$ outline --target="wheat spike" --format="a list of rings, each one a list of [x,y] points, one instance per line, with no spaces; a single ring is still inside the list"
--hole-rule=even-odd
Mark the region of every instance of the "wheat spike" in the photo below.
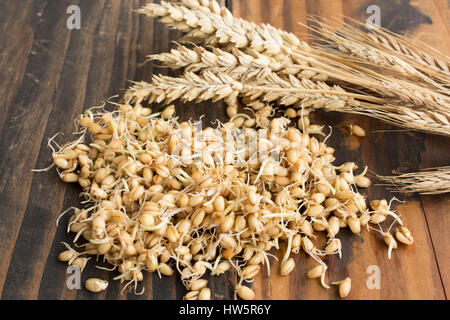
[[[277,66],[270,65],[271,61],[265,56],[260,55],[258,58],[248,55],[237,49],[232,50],[232,54],[214,47],[211,52],[202,47],[197,47],[190,49],[184,46],[180,46],[176,49],[172,49],[169,53],[156,54],[148,57],[152,60],[156,60],[162,63],[164,67],[173,69],[186,68],[185,71],[190,72],[209,71],[215,73],[225,73],[236,79],[243,81],[259,80],[264,78],[271,73],[273,68],[277,68]]]
[[[188,39],[201,39],[201,43],[214,46],[226,45],[229,51],[231,47],[254,50],[268,56],[272,56],[282,61],[296,59],[305,64],[304,71],[319,73],[323,78],[330,77],[346,82],[350,85],[361,86],[385,97],[396,99],[410,104],[438,110],[448,110],[448,97],[440,95],[436,92],[427,89],[410,82],[377,73],[361,66],[349,65],[334,55],[328,55],[322,50],[312,48],[291,34],[284,32],[269,25],[257,25],[235,17],[226,9],[222,7],[220,15],[198,9],[188,8],[177,3],[170,3],[162,1],[160,5],[151,3],[140,10],[140,12],[148,15],[161,17],[161,21],[172,27],[188,32]]]
[[[358,106],[351,106],[345,105],[339,108],[333,108],[330,106],[325,107],[325,111],[335,111],[365,115],[375,118],[390,124],[417,131],[441,135],[450,136],[450,118],[448,113],[430,110],[419,110],[415,108],[407,107],[403,106],[383,105],[365,103]]]
[[[433,109],[450,111],[448,105],[450,101],[449,90],[444,86],[450,81],[450,77],[443,83],[436,82],[433,78],[400,57],[391,53],[379,45],[374,45],[369,41],[370,37],[359,29],[350,25],[339,26],[332,24],[317,22],[320,28],[312,28],[319,33],[320,40],[325,40],[335,47],[322,46],[322,49],[338,57],[349,60],[361,65],[365,64],[374,67],[379,74],[389,74],[394,70],[398,72],[392,76],[397,80],[393,82],[389,79],[384,80],[383,77],[378,77],[382,82],[383,86],[393,92],[405,102],[411,102],[417,105],[422,105]]]
[[[419,172],[410,173],[393,176],[383,176],[377,175],[377,178],[387,183],[385,185],[391,185],[393,191],[408,193],[433,194],[441,194],[450,192],[450,165],[445,167],[442,167],[426,169]]]
[[[447,56],[425,44],[411,39],[405,39],[400,36],[387,30],[381,29],[379,30],[373,30],[366,35],[374,44],[381,46],[393,54],[397,55],[408,61],[424,72],[435,75],[439,78],[441,75],[448,81],[450,74],[450,57]]]
[[[308,46],[305,42],[300,41],[294,34],[277,29],[269,25],[258,25],[233,16],[229,10],[225,8],[221,8],[220,15],[215,13],[192,7],[186,7],[178,3],[170,3],[162,0],[160,4],[150,3],[137,11],[152,17],[160,17],[160,21],[171,27],[187,33],[185,39],[191,40],[200,39],[203,44],[210,45],[227,44],[231,43],[238,48],[245,48],[250,47],[259,52],[263,52],[268,55],[275,55],[289,48],[295,48],[299,46]]]
[[[412,49],[414,42],[404,44],[400,43],[402,40],[401,36],[390,33],[381,29],[369,29],[366,25],[356,22],[358,28],[350,24],[339,25],[332,22],[325,23],[316,19],[312,19],[319,27],[310,27],[319,34],[318,38],[325,41],[330,44],[335,45],[337,49],[345,54],[351,54],[362,59],[358,62],[369,62],[374,65],[386,67],[390,70],[394,69],[400,73],[418,78],[440,90],[447,91],[443,86],[432,79],[438,70],[435,65],[445,65],[444,61],[432,58],[430,55],[423,51],[416,51]],[[440,70],[445,77],[444,81],[447,85],[450,80],[450,73],[447,68]],[[420,68],[424,65],[434,68],[432,72],[426,69]],[[330,47],[322,47],[327,49]]]
[[[245,97],[251,100],[258,100],[268,102],[276,102],[281,105],[293,105],[316,109],[323,109],[327,111],[334,111],[366,115],[379,119],[388,123],[415,130],[443,135],[450,135],[450,124],[448,114],[427,110],[416,110],[408,107],[383,105],[361,101],[368,97],[347,92],[337,86],[330,87],[326,83],[309,81],[304,79],[300,80],[292,76],[287,80],[283,80],[273,73],[266,77],[263,82],[251,82],[241,83],[225,73],[214,73],[207,71],[200,75],[189,72],[180,77],[176,78],[159,75],[154,75],[152,83],[140,82],[134,84],[125,94],[126,101],[137,103],[147,100],[151,103],[156,102],[163,102],[168,103],[177,99],[185,101],[194,101],[198,102],[208,100],[217,101],[223,99],[232,99],[238,96]]]
[[[287,80],[283,80],[273,73],[266,77],[264,81],[243,83],[233,79],[229,74],[206,71],[200,75],[189,71],[177,78],[160,75],[153,75],[152,83],[142,82],[135,83],[125,94],[125,101],[138,103],[147,100],[151,103],[156,102],[163,102],[168,103],[177,99],[185,101],[194,101],[198,102],[208,100],[218,101],[225,98],[230,99],[239,95],[267,102],[276,102],[282,105],[302,104],[316,108],[328,106],[338,108],[347,104],[354,106],[360,105],[359,99],[363,99],[367,96],[349,93],[337,86],[331,87],[322,82],[317,83],[304,79],[300,80],[292,76]]]
[[[220,14],[221,12],[221,8],[217,1],[213,0],[169,0],[169,2],[179,4],[191,9],[196,9],[204,11],[205,13],[209,13]]]
[[[195,47],[192,49],[179,45],[177,48],[165,53],[150,55],[148,59],[160,61],[163,66],[173,69],[186,68],[185,70],[189,72],[198,72],[206,70],[213,72],[223,72],[229,74],[234,78],[238,78],[242,81],[257,80],[263,79],[272,72],[275,72],[281,76],[294,75],[299,78],[323,81],[329,78],[325,75],[317,72],[317,70],[309,66],[307,62],[301,61],[286,60],[281,63],[276,60],[272,57],[265,56],[254,50],[249,49],[244,52],[236,48],[232,48],[229,52],[222,50],[218,48],[214,48],[210,51],[202,47]]]

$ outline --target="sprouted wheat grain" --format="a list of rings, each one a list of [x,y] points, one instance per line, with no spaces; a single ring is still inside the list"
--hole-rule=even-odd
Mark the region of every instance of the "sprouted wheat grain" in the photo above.
[[[279,249],[282,241],[288,243],[280,267],[281,276],[289,275],[294,269],[295,263],[291,255],[302,250],[320,264],[308,273],[308,278],[319,278],[323,288],[329,288],[325,281],[327,266],[322,260],[324,256],[341,253],[342,245],[337,236],[340,229],[348,226],[355,233],[360,233],[363,226],[381,233],[389,248],[389,258],[395,241],[388,231],[369,227],[369,222],[376,225],[391,215],[395,223],[402,223],[386,200],[375,200],[370,203],[371,210],[367,207],[364,196],[358,192],[356,187],[368,187],[371,181],[365,177],[366,169],[355,176],[356,164],[349,162],[339,166],[334,165],[334,149],[319,140],[325,135],[322,127],[310,123],[307,113],[301,115],[303,121],[301,130],[291,125],[296,123],[284,117],[270,119],[273,114],[271,107],[257,108],[263,115],[264,126],[259,128],[242,126],[233,121],[202,129],[190,122],[177,122],[174,106],[169,106],[161,113],[155,113],[139,104],[118,104],[114,110],[108,112],[105,107],[88,110],[76,121],[80,135],[76,141],[54,148],[53,158],[61,179],[66,182],[78,182],[82,188],[84,209],[75,209],[69,221],[68,230],[75,233],[74,243],[83,250],[79,253],[68,246],[58,257],[61,261],[84,268],[91,254],[100,256],[121,274],[113,279],[126,283],[123,290],[133,284],[136,295],[144,292],[137,289],[146,272],[155,272],[160,276],[170,276],[177,272],[188,291],[184,299],[211,299],[211,293],[203,276],[208,270],[213,275],[220,275],[232,268],[236,270],[240,279],[236,287],[236,294],[243,299],[254,299],[255,292],[243,284],[252,282],[264,265],[270,274],[271,248]],[[406,228],[398,228],[395,236],[403,243],[412,243],[412,236]],[[106,288],[99,279],[89,279],[85,286],[91,291],[100,291]],[[326,233],[328,240],[324,248],[317,247],[315,240],[319,232]],[[340,285],[341,297],[348,295],[347,281]]]

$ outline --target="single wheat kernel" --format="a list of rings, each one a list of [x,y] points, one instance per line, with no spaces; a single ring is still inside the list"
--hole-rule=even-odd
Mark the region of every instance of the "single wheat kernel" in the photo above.
[[[353,233],[358,234],[361,232],[361,223],[359,219],[357,218],[350,217],[347,219],[347,223]]]
[[[280,271],[281,276],[285,276],[292,272],[294,270],[295,266],[295,262],[293,258],[290,258],[284,262],[281,266]]]
[[[173,275],[174,271],[173,270],[170,266],[165,263],[160,263],[157,269],[160,273],[164,275],[169,276]]]
[[[97,293],[105,290],[108,286],[108,282],[97,278],[91,278],[87,280],[86,279],[85,285],[86,289],[94,293]]]
[[[188,292],[184,297],[183,295],[183,300],[198,300],[199,292],[200,291],[192,291]]]
[[[63,181],[69,183],[78,182],[78,180],[79,176],[77,174],[73,173],[65,173],[62,178]]]
[[[166,120],[172,117],[175,113],[175,106],[173,105],[169,105],[171,106],[166,107],[161,114],[161,117]]]
[[[246,300],[253,300],[255,297],[255,292],[251,289],[248,287],[241,285],[237,285],[235,288],[235,292],[238,294],[241,299]]]
[[[226,108],[226,112],[229,118],[233,118],[237,113],[238,112],[238,108],[235,106],[230,106]]]
[[[247,280],[255,278],[257,274],[258,274],[260,270],[260,266],[258,265],[249,265],[243,269],[242,272],[242,277]]]
[[[202,288],[199,293],[198,298],[198,300],[211,300],[211,290],[208,288]]]
[[[324,271],[324,267],[321,265],[317,265],[308,271],[307,276],[309,279],[320,278]]]
[[[350,125],[350,133],[357,136],[362,137],[366,136],[366,134],[365,130],[361,127],[357,125]]]
[[[397,227],[396,234],[395,232],[396,237],[400,242],[404,244],[409,245],[413,244],[414,240],[411,233],[406,227],[402,226],[398,228]]]
[[[64,159],[65,158],[55,157],[54,160],[55,165],[59,167],[59,168],[66,169],[69,167],[69,163],[68,160]]]
[[[367,188],[371,185],[371,181],[367,177],[361,176],[357,176],[354,181],[357,186],[363,188]]]
[[[295,109],[291,108],[288,108],[285,112],[286,116],[289,118],[293,118],[297,117],[297,113]]]
[[[187,288],[192,291],[199,291],[207,286],[208,281],[204,279],[199,279],[191,281],[188,285]]]
[[[351,280],[348,276],[347,278],[341,281],[332,283],[332,284],[340,286],[339,287],[339,294],[341,298],[344,298],[348,296],[350,292],[351,288]]]
[[[58,256],[58,260],[62,262],[67,262],[69,261],[76,256],[76,253],[74,251],[70,250],[68,250],[61,252]]]

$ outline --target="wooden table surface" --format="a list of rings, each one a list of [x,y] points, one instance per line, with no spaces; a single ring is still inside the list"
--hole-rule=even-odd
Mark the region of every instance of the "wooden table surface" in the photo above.
[[[44,173],[32,173],[30,169],[47,167],[51,162],[51,153],[47,146],[48,138],[61,131],[59,142],[68,141],[74,128],[73,119],[85,109],[100,104],[109,97],[122,93],[129,84],[126,80],[149,80],[151,74],[165,71],[144,63],[146,55],[166,51],[180,34],[153,20],[131,12],[147,2],[136,0],[4,0],[0,12],[0,219],[0,294],[3,299],[180,299],[186,292],[177,277],[159,279],[156,275],[146,274],[143,284],[146,288],[144,295],[136,296],[132,293],[120,294],[120,283],[111,279],[117,275],[94,268],[93,259],[82,275],[83,280],[95,276],[111,281],[108,291],[94,295],[84,290],[69,290],[66,286],[66,265],[57,261],[56,256],[63,248],[61,241],[71,242],[73,235],[65,233],[66,217],[61,220],[60,228],[56,228],[55,222],[59,214],[66,208],[79,205],[78,188],[61,182],[54,170]],[[449,218],[450,196],[396,196],[407,202],[396,206],[415,237],[415,245],[394,250],[392,259],[388,260],[386,247],[378,235],[364,231],[360,237],[342,231],[343,258],[329,257],[329,279],[335,281],[351,276],[353,288],[348,299],[446,299],[450,293]],[[230,0],[225,3],[237,15],[255,22],[265,22],[293,32],[302,37],[309,35],[307,29],[296,22],[306,23],[307,14],[338,18],[344,15],[366,20],[366,7],[371,4],[380,5],[382,25],[394,31],[409,34],[450,55],[450,2],[446,0],[250,0],[246,1]],[[359,165],[367,164],[372,171],[381,174],[413,171],[423,168],[450,164],[449,138],[402,131],[373,119],[334,113],[315,115],[315,121],[332,125],[334,129],[329,143],[337,149],[337,163],[355,160]],[[337,299],[336,287],[326,291],[315,281],[305,279],[306,272],[314,263],[302,253],[295,256],[297,267],[287,278],[278,276],[278,264],[273,262],[271,278],[264,271],[253,284],[259,299]],[[207,121],[225,118],[223,104],[177,105],[177,110],[182,119],[195,118],[204,113]],[[233,285],[236,275],[230,272],[221,277],[212,277],[210,284],[215,299],[228,299],[233,297]],[[77,4],[81,9],[81,30],[69,30],[66,26],[68,5]],[[367,288],[367,267],[377,265],[382,273],[380,290]],[[363,140],[351,139],[342,127],[350,123],[358,123],[369,132]],[[377,185],[369,189],[368,194],[371,199],[389,198],[393,195]]]

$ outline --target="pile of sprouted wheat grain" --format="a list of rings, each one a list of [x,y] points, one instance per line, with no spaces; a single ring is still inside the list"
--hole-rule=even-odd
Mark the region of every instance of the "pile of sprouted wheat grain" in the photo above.
[[[208,272],[212,275],[220,275],[230,269],[235,269],[240,279],[235,285],[235,292],[241,299],[253,299],[256,293],[244,283],[251,283],[264,267],[270,276],[270,264],[275,258],[272,249],[286,248],[280,264],[280,274],[285,277],[295,269],[295,262],[291,255],[303,251],[318,263],[308,272],[307,278],[318,279],[324,288],[329,288],[326,277],[327,266],[322,259],[328,255],[341,255],[341,242],[337,236],[341,228],[348,227],[357,235],[365,228],[381,233],[388,248],[389,259],[398,242],[409,245],[413,242],[413,237],[386,200],[372,200],[369,207],[357,188],[368,188],[371,182],[365,175],[366,169],[356,173],[357,166],[351,162],[334,166],[334,149],[326,145],[327,138],[322,126],[311,124],[306,110],[287,109],[285,117],[271,118],[273,109],[264,103],[252,105],[255,117],[237,113],[237,108],[230,104],[227,110],[231,121],[202,129],[200,122],[177,122],[174,105],[154,114],[150,108],[125,103],[108,112],[104,107],[90,109],[77,119],[79,138],[73,142],[54,147],[53,158],[62,181],[77,183],[83,188],[84,208],[74,210],[67,229],[75,234],[74,245],[59,255],[59,260],[84,269],[89,256],[101,257],[120,273],[114,279],[125,283],[123,290],[132,285],[139,295],[138,284],[147,272],[155,272],[160,276],[171,276],[176,269],[188,291],[184,299],[211,299],[211,292],[203,276]],[[106,289],[108,282],[93,278],[86,282],[87,289],[95,293]],[[331,283],[339,287],[339,294],[343,298],[350,293],[351,279]],[[327,235],[327,243],[319,248],[316,239],[321,232]],[[379,224],[388,218],[394,220],[388,230],[383,230]],[[390,232],[395,223],[399,225],[396,231]],[[299,117],[298,123],[289,118]]]

